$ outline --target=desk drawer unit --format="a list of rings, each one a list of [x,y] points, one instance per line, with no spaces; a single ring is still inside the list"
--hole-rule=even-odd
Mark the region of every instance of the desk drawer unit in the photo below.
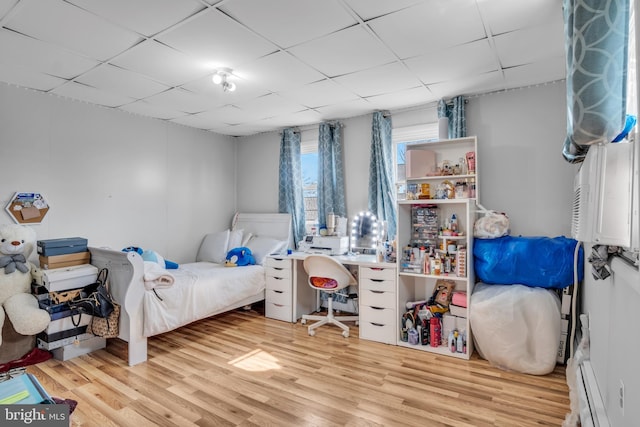
[[[396,268],[359,267],[359,303],[360,307],[359,316],[359,332],[360,338],[395,345],[396,341]]]
[[[396,310],[392,308],[381,308],[366,306],[360,306],[359,334],[359,338],[394,345],[396,344]]]
[[[265,263],[266,286],[265,295],[265,316],[271,318],[284,321],[291,322],[293,313],[292,306],[292,264],[290,259],[267,257]]]

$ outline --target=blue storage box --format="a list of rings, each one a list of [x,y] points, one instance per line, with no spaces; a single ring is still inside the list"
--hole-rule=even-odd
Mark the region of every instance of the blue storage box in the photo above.
[[[84,252],[88,251],[88,241],[86,238],[76,237],[72,237],[68,238],[63,238],[43,240],[37,240],[37,253],[42,256],[51,256]]]

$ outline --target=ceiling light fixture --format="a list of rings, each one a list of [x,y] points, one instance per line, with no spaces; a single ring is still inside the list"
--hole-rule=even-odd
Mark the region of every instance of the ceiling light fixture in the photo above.
[[[223,68],[216,71],[212,78],[213,83],[217,85],[221,85],[224,91],[232,92],[236,90],[236,85],[232,82],[228,82],[227,79],[231,74],[231,70],[227,68]]]

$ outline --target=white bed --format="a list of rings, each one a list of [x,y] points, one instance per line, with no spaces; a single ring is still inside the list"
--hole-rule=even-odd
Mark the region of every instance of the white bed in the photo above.
[[[145,262],[137,252],[125,252],[91,247],[91,263],[100,268],[105,267],[109,269],[110,288],[114,297],[122,305],[119,328],[119,337],[128,343],[128,363],[132,366],[147,360],[147,337],[169,331],[197,320],[249,305],[264,299],[265,279],[264,269],[261,265],[238,267],[229,267],[209,262],[198,262],[182,264],[178,270],[166,270],[176,279],[172,286],[157,286],[153,291],[145,288]],[[244,230],[244,235],[263,236],[288,242],[288,248],[292,245],[291,218],[289,214],[238,213],[233,217],[231,230]],[[251,247],[251,240],[246,246]]]

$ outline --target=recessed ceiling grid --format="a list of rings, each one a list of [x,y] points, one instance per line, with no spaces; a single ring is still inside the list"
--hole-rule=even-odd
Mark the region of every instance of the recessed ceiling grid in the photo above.
[[[393,0],[180,0],[0,0],[0,82],[19,86],[228,135],[240,136],[367,114],[373,111],[404,109],[459,95],[471,95],[564,79],[564,49],[561,0],[514,2],[510,0]],[[233,70],[228,79],[237,85],[237,91],[227,92],[210,81],[213,74],[222,67]]]

